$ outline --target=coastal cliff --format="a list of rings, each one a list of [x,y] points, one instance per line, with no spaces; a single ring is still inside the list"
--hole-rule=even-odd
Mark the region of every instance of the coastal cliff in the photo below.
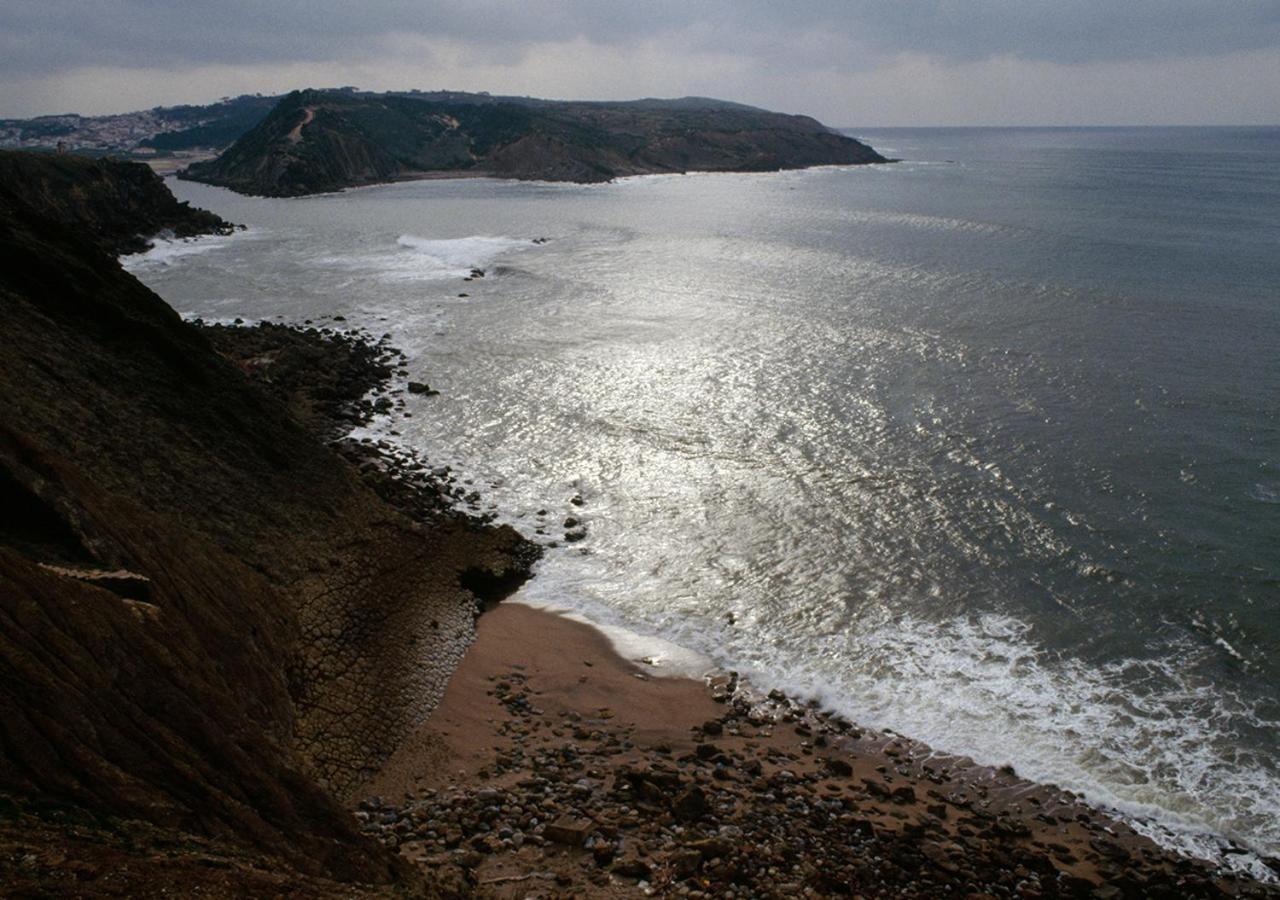
[[[24,206],[43,219],[71,227],[110,254],[136,253],[148,249],[156,236],[166,235],[181,238],[210,234],[230,234],[236,227],[213,213],[177,200],[164,184],[162,178],[144,164],[66,154],[0,151],[0,183],[20,191]]]
[[[271,395],[246,376],[243,361],[231,359],[129,274],[102,248],[132,245],[123,224],[134,218],[143,235],[167,216],[165,203],[118,207],[116,198],[135,197],[135,169],[48,157],[0,167],[0,332],[8,349],[0,358],[0,663],[0,796],[1,826],[20,810],[56,811],[55,825],[123,818],[179,835],[251,848],[310,876],[370,882],[414,881],[410,867],[360,835],[341,804],[426,717],[471,637],[481,586],[515,584],[527,575],[533,549],[514,533],[443,511],[414,519],[373,492],[349,465],[290,412],[290,398]]]
[[[268,116],[215,159],[191,165],[181,176],[255,195],[296,196],[385,181],[447,173],[590,183],[631,175],[699,171],[765,171],[831,164],[885,163],[885,158],[863,143],[834,132],[810,117],[781,114],[726,102],[696,98],[618,102],[563,102],[464,94],[379,94],[308,90],[289,93]]]

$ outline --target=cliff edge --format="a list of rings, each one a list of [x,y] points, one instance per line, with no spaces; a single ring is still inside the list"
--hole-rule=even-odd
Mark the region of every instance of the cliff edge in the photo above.
[[[0,150],[0,183],[20,191],[23,204],[39,217],[71,227],[111,254],[137,253],[150,248],[155,237],[165,235],[181,238],[212,234],[231,234],[237,227],[213,213],[177,200],[164,184],[163,179],[145,164],[75,155]]]

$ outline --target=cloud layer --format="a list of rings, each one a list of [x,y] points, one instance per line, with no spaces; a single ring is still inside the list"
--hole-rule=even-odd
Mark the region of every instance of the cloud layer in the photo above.
[[[122,101],[146,96],[156,103],[208,97],[244,89],[279,90],[282,74],[305,75],[315,84],[355,83],[376,87],[452,87],[564,96],[633,96],[658,93],[706,93],[835,116],[888,121],[885,110],[848,95],[904,71],[928,82],[907,86],[903,99],[923,121],[943,122],[956,102],[987,122],[1011,119],[1006,102],[981,104],[1011,73],[1027,79],[1026,92],[1046,79],[1091,86],[1102,72],[1124,77],[1132,95],[1151,96],[1151,86],[1163,80],[1183,101],[1156,104],[1178,119],[1221,119],[1223,95],[1244,114],[1277,120],[1280,76],[1280,0],[801,0],[788,4],[758,0],[559,0],[440,2],[436,0],[223,0],[215,4],[167,0],[9,0],[0,7],[0,77],[8,88],[0,114],[36,111],[35,104],[56,102],[100,109],[104,87],[115,85]],[[203,83],[204,94],[192,98],[197,73],[219,73],[220,84]],[[962,76],[970,82],[960,97],[951,81]],[[1067,120],[1041,105],[1042,121]],[[1103,107],[1094,116],[1101,122],[1111,113]],[[385,84],[389,72],[404,80]]]

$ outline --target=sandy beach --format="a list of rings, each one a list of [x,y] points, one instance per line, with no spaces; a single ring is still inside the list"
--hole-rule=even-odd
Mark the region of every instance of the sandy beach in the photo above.
[[[481,616],[477,636],[439,707],[363,789],[356,813],[365,828],[437,878],[501,897],[620,896],[908,896],[958,891],[960,896],[1179,896],[1261,895],[1262,887],[1213,874],[1204,864],[1172,856],[1147,839],[1065,792],[943,754],[896,735],[864,729],[775,693],[763,697],[725,672],[703,681],[655,676],[648,667],[617,655],[604,635],[579,621],[508,602]]]

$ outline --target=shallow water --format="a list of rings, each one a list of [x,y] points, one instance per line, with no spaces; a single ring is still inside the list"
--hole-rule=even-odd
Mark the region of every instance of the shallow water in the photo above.
[[[405,441],[470,473],[500,517],[544,541],[559,538],[568,515],[587,522],[587,539],[551,549],[527,595],[696,649],[765,683],[814,694],[854,718],[1073,789],[1174,831],[1160,836],[1208,853],[1222,836],[1280,853],[1280,420],[1280,224],[1280,129],[956,129],[865,132],[898,165],[771,174],[649,177],[595,187],[470,180],[400,184],[300,200],[260,200],[175,181],[176,194],[251,227],[240,236],[163,247],[127,264],[183,313],[218,318],[312,318],[334,314],[392,336],[441,397],[408,399],[413,416],[391,423]]]

